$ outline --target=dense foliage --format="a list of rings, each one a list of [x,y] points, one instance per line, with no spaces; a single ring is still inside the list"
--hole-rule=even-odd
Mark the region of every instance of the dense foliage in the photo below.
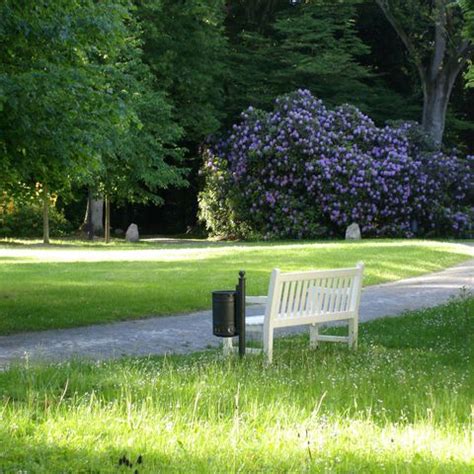
[[[156,77],[160,86],[168,95],[169,100],[173,107],[173,119],[184,129],[186,142],[200,142],[209,134],[215,132],[220,126],[220,122],[224,115],[223,100],[223,90],[224,59],[227,51],[225,35],[223,30],[224,0],[187,0],[179,2],[172,0],[137,0],[137,17],[141,23],[144,59]]]
[[[405,123],[395,126],[377,127],[371,119],[354,107],[347,105],[329,109],[306,90],[299,90],[295,93],[277,99],[273,110],[267,113],[249,107],[227,139],[208,150],[204,171],[207,176],[207,186],[201,197],[201,215],[213,233],[235,235],[262,234],[268,238],[310,238],[322,235],[340,235],[351,222],[359,222],[364,235],[387,236],[406,236],[434,234],[459,234],[468,224],[467,194],[472,185],[470,167],[473,163],[472,156],[461,160],[454,151],[450,154],[431,151],[414,124]]]
[[[367,100],[371,95],[368,79],[374,77],[369,69],[361,64],[360,59],[369,54],[370,50],[357,34],[355,24],[357,1],[352,0],[341,3],[325,0],[320,0],[292,6],[287,2],[274,2],[267,15],[266,25],[256,20],[264,14],[248,2],[232,6],[232,26],[229,22],[231,49],[229,53],[229,65],[233,75],[229,86],[231,94],[229,101],[234,117],[249,105],[264,109],[270,107],[276,96],[303,87],[307,88],[320,97],[325,97],[333,104],[338,104],[349,100],[359,106],[370,107]],[[254,21],[248,18],[248,14],[256,16]]]
[[[60,0],[53,2],[37,2],[33,8],[29,1],[8,1],[2,2],[0,13],[0,59],[2,66],[0,81],[2,112],[0,116],[0,150],[2,163],[10,173],[1,176],[3,186],[11,185],[12,190],[18,189],[18,182],[24,183],[34,189],[39,181],[55,192],[69,186],[73,178],[97,167],[100,154],[111,146],[111,140],[103,140],[115,126],[124,126],[129,117],[122,108],[119,96],[110,88],[109,77],[114,71],[116,52],[126,41],[127,31],[123,23],[126,9],[110,0],[105,2]]]
[[[5,0],[0,6],[0,192],[11,196],[26,192],[47,204],[57,193],[63,202],[78,199],[76,222],[82,221],[88,188],[92,197],[106,196],[113,204],[114,225],[125,226],[132,219],[149,232],[181,232],[196,223],[197,194],[201,184],[197,175],[201,164],[200,149],[210,136],[228,128],[249,105],[269,111],[275,97],[299,88],[308,89],[332,108],[348,101],[380,125],[389,120],[421,120],[424,90],[418,76],[417,58],[376,2],[361,0],[310,0],[302,2],[283,0],[108,0],[63,0],[51,1]],[[449,58],[458,40],[472,48],[473,0],[452,1],[430,2],[389,0],[390,9],[416,46],[424,65],[429,63],[432,42],[440,44],[440,29],[449,33]],[[437,115],[448,121],[444,144],[472,152],[474,88],[465,88],[463,79],[449,84],[453,91],[449,109]],[[432,20],[433,14],[448,5],[446,24]],[[166,204],[163,209],[137,207],[137,203]],[[468,55],[463,54],[463,62],[455,62],[461,70]],[[472,72],[458,75],[472,81]],[[117,207],[126,204],[128,209],[117,213]],[[39,182],[43,193],[35,193]]]
[[[183,149],[177,145],[183,134],[183,130],[173,117],[173,107],[162,85],[158,82],[144,58],[140,27],[136,18],[129,13],[125,26],[130,36],[123,46],[117,48],[114,67],[110,71],[108,82],[111,93],[117,96],[123,115],[128,120],[125,124],[112,128],[107,137],[111,146],[102,153],[98,173],[90,176],[88,184],[96,193],[105,195],[115,202],[121,204],[125,202],[136,203],[152,202],[157,204],[162,202],[159,191],[170,186],[182,186],[186,184],[185,178],[186,170],[182,167]]]
[[[143,201],[152,198],[159,188],[183,183],[182,174],[175,166],[182,154],[175,143],[182,131],[171,119],[171,108],[163,91],[157,90],[150,72],[141,57],[140,30],[132,14],[132,4],[128,1],[60,0],[53,2],[36,1],[33,8],[28,1],[6,0],[0,8],[0,61],[2,65],[0,76],[0,167],[0,189],[11,195],[28,192],[33,198],[40,182],[43,202],[47,204],[52,194],[59,193],[63,195],[75,184],[87,184],[96,191],[103,191],[119,199]],[[47,218],[47,205],[44,210]]]
[[[15,200],[9,199],[0,199],[0,238],[21,237],[37,237],[41,236],[43,223],[42,218],[42,206],[38,203],[38,199],[29,198]],[[56,205],[54,198],[51,203],[49,215],[50,234],[54,237],[60,237],[70,233],[75,230],[65,217],[63,213]]]

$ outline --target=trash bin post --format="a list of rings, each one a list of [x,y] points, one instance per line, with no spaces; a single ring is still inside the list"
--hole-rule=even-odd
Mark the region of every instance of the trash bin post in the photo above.
[[[237,312],[237,323],[239,338],[239,354],[241,358],[245,355],[246,333],[245,321],[246,317],[246,306],[245,302],[246,298],[245,292],[246,290],[245,285],[246,281],[245,276],[245,271],[239,271],[239,280],[237,288],[238,301]]]

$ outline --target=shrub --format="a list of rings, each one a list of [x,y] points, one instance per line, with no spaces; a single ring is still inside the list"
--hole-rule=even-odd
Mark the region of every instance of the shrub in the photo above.
[[[273,111],[267,113],[250,107],[226,139],[207,149],[202,173],[206,179],[205,189],[200,196],[200,215],[213,234],[232,234],[245,237],[248,232],[259,233],[268,238],[313,238],[325,233],[338,236],[352,222],[359,223],[364,234],[376,236],[412,236],[416,234],[460,234],[469,224],[467,201],[471,182],[473,158],[460,159],[454,151],[449,154],[431,151],[426,145],[415,123],[406,123],[378,128],[370,118],[354,107],[346,105],[329,110],[307,90],[300,90],[276,100]]]
[[[42,203],[38,203],[33,200],[26,200],[18,203],[8,200],[2,204],[0,201],[0,237],[39,237],[42,235],[43,223],[42,217],[43,207]],[[49,217],[50,235],[56,237],[61,237],[73,231],[72,226],[55,206],[51,206],[49,210]]]

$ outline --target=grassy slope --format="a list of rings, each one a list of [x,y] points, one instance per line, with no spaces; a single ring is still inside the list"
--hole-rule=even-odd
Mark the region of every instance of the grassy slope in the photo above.
[[[231,288],[236,283],[238,269],[247,270],[249,294],[266,294],[270,270],[275,267],[288,270],[352,266],[361,259],[366,265],[364,285],[369,285],[439,270],[468,258],[468,249],[462,245],[424,241],[366,241],[355,243],[338,242],[332,243],[218,245],[214,247],[202,247],[198,244],[187,247],[173,245],[153,247],[149,245],[135,247],[149,253],[123,251],[118,257],[122,261],[65,262],[47,260],[59,260],[69,252],[63,248],[59,254],[49,254],[47,250],[35,249],[37,261],[30,261],[31,257],[13,257],[0,254],[0,335],[19,331],[69,327],[156,315],[163,315],[209,308],[211,290]],[[79,248],[78,260],[84,255],[106,260],[113,254],[110,250],[121,250],[120,245],[102,252],[102,246]],[[144,256],[148,261],[130,261]]]
[[[171,472],[359,472],[468,473],[474,468],[471,447],[472,349],[474,302],[473,298],[398,318],[380,320],[361,325],[359,351],[351,352],[341,345],[326,344],[316,351],[307,350],[307,335],[277,341],[274,364],[266,369],[261,358],[223,359],[215,351],[186,357],[134,359],[92,364],[78,362],[29,368],[16,367],[0,375],[0,471],[45,473],[68,472],[132,472],[136,467],[140,473]],[[130,469],[117,464],[123,455],[135,462],[140,454],[144,462]]]

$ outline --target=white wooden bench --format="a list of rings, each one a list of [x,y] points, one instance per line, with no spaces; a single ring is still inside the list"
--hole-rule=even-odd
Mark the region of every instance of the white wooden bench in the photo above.
[[[253,304],[265,304],[265,314],[261,316],[246,316],[246,327],[247,331],[263,330],[263,350],[269,363],[272,362],[274,330],[279,328],[308,325],[310,329],[310,347],[316,347],[319,341],[340,342],[348,343],[349,347],[356,349],[358,334],[358,316],[364,265],[360,261],[356,267],[330,270],[283,273],[277,268],[272,271],[267,297],[261,296],[246,298],[246,303]],[[319,325],[334,321],[347,321],[349,328],[349,336],[341,336],[319,335]],[[228,354],[234,350],[232,338],[224,338],[223,343],[224,354]],[[249,352],[260,352],[262,349],[245,349]]]

